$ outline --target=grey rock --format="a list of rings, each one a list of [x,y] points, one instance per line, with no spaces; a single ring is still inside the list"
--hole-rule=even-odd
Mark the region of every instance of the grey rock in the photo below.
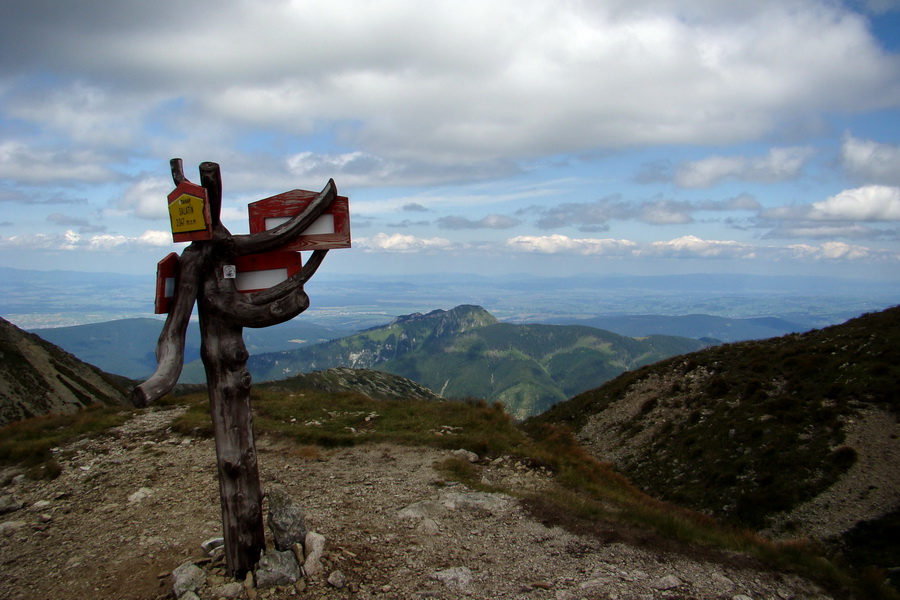
[[[324,552],[325,544],[326,540],[324,536],[316,532],[311,531],[307,533],[304,545],[304,552],[306,557],[303,568],[307,576],[313,577],[322,572],[324,567],[321,562],[321,558]]]
[[[328,584],[338,589],[342,589],[347,585],[347,581],[346,577],[341,570],[336,570],[330,574],[327,579]]]
[[[193,591],[186,591],[183,596],[181,596],[180,600],[201,600],[199,596]]]
[[[466,567],[453,567],[444,570],[432,573],[429,577],[442,583],[449,589],[456,591],[463,591],[471,584],[473,576],[472,571]]]
[[[128,496],[128,502],[132,504],[140,502],[149,497],[156,491],[151,488],[141,487],[135,492]]]
[[[257,588],[264,588],[291,584],[298,580],[302,575],[300,567],[292,551],[275,551],[266,552],[261,558],[255,574]]]
[[[490,514],[493,514],[505,508],[509,503],[507,497],[497,494],[477,492],[450,492],[442,495],[440,501],[445,508],[452,510],[483,510]]]
[[[191,562],[186,562],[172,571],[173,591],[176,598],[181,599],[189,592],[194,592],[205,585],[206,581],[206,573],[201,569]]]
[[[17,532],[21,529],[25,528],[28,524],[24,521],[8,521],[6,522],[0,523],[0,536],[11,536]]]
[[[413,503],[398,512],[398,517],[406,519],[427,518],[435,516],[441,512],[442,508],[438,502],[431,500],[426,500]]]
[[[201,543],[201,548],[209,555],[211,555],[215,549],[224,546],[224,538],[220,537],[215,537],[206,540]]]
[[[272,534],[275,547],[281,551],[289,550],[294,543],[303,543],[307,533],[305,517],[302,509],[281,486],[273,485],[267,492],[269,503],[269,511],[267,523]]]
[[[650,586],[654,589],[661,590],[667,590],[675,588],[682,585],[682,581],[677,577],[673,575],[667,575],[653,582]]]
[[[722,574],[717,572],[713,572],[711,576],[712,580],[721,587],[725,589],[730,589],[734,587],[734,581]]]
[[[17,511],[24,507],[24,503],[20,501],[10,494],[0,495],[0,514],[5,514]]]
[[[462,458],[472,463],[475,463],[479,461],[479,456],[475,453],[468,450],[462,449],[452,450],[451,454],[458,457]]]
[[[240,582],[232,582],[214,587],[210,590],[212,597],[216,598],[235,599],[240,598],[244,590],[244,585]]]

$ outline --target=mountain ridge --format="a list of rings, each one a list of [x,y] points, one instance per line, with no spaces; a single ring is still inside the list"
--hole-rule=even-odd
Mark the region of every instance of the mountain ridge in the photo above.
[[[25,418],[58,413],[70,414],[95,402],[110,404],[124,404],[126,400],[125,392],[115,378],[86,363],[36,335],[31,334],[0,318],[0,426]]]
[[[500,322],[484,308],[473,305],[461,305],[448,311],[440,310],[397,317],[386,325],[365,330],[351,336],[291,351],[251,356],[247,365],[258,380],[278,380],[295,373],[308,372],[336,366],[375,369],[400,375],[427,387],[441,396],[453,398],[475,397],[503,403],[514,416],[521,418],[537,413],[575,393],[594,387],[623,371],[663,358],[708,346],[709,342],[664,336],[652,336],[636,339],[584,326],[520,325]]]
[[[533,418],[534,423],[561,424],[575,431],[580,443],[599,459],[611,463],[639,487],[655,496],[708,513],[727,522],[781,536],[810,536],[843,546],[848,554],[870,550],[883,543],[882,567],[899,553],[897,524],[900,519],[900,475],[895,468],[900,455],[900,353],[895,341],[900,333],[900,307],[895,307],[822,329],[765,340],[727,344],[676,357],[622,375],[600,387],[574,397]]]

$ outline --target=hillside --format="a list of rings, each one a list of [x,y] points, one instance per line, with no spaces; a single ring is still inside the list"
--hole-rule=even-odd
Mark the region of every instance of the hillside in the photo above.
[[[849,554],[862,550],[851,540],[866,537],[866,547],[876,547],[875,538],[894,538],[886,551],[897,555],[897,524],[900,511],[900,446],[900,349],[896,343],[900,332],[900,306],[823,329],[764,341],[729,344],[678,357],[620,376],[603,386],[557,405],[534,421],[569,425],[597,458],[611,462],[639,486],[653,494],[704,511],[731,522],[782,535],[808,535],[821,539],[842,540]]]
[[[265,382],[253,386],[258,389],[277,391],[299,391],[312,389],[330,393],[355,392],[362,394],[374,400],[411,400],[444,401],[445,399],[426,388],[410,380],[393,374],[365,369],[336,368],[298,375],[274,382]]]
[[[73,413],[80,408],[96,402],[111,404],[126,402],[126,395],[115,379],[36,336],[25,332],[0,317],[0,426],[24,418],[54,413]]]
[[[369,329],[347,337],[291,351],[252,356],[247,365],[257,380],[277,380],[294,374],[339,366],[377,369],[406,377],[447,398],[477,397],[504,403],[512,415],[521,418],[538,413],[576,393],[595,387],[627,370],[707,346],[706,342],[668,336],[653,336],[635,339],[583,326],[517,325],[502,323],[481,307],[462,305],[448,311],[441,310],[398,317],[387,325]]]

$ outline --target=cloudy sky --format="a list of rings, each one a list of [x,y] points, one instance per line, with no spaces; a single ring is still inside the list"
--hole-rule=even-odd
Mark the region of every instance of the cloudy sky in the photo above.
[[[334,273],[385,274],[454,271],[493,275],[512,272],[540,274],[726,272],[838,275],[900,280],[900,1],[758,0],[751,2],[640,0],[218,0],[214,1],[4,0],[0,5],[0,266],[154,274],[157,260],[184,246],[172,244],[165,199],[172,188],[168,160],[183,157],[187,176],[196,181],[199,162],[220,162],[224,181],[223,221],[235,234],[248,232],[246,203],[291,189],[321,189],[331,176],[350,199],[353,249],[332,251],[323,267]]]

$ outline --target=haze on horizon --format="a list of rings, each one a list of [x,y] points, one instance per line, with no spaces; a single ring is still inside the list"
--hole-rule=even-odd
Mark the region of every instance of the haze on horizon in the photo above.
[[[9,0],[0,7],[0,266],[146,274],[152,278],[158,260],[173,250],[165,200],[172,187],[167,160],[181,156],[189,179],[206,159],[221,163],[224,182],[223,222],[235,233],[247,232],[247,203],[293,188],[320,189],[331,176],[350,202],[354,249],[332,251],[322,267],[330,273],[384,275],[455,272],[557,276],[591,273],[665,274],[725,272],[782,275],[827,275],[897,282],[900,276],[900,1],[762,0],[754,3],[509,0],[436,3],[390,0],[371,2],[197,1],[59,3],[53,0]]]

